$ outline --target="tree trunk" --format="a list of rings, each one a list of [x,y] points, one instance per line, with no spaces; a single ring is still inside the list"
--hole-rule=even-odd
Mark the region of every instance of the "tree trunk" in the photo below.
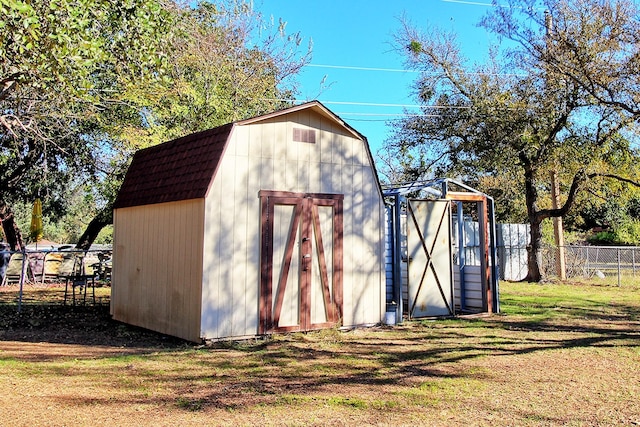
[[[23,243],[20,230],[14,220],[14,214],[10,208],[4,201],[0,199],[0,220],[3,232],[8,244],[9,244],[11,251],[22,251],[23,247]]]
[[[542,243],[542,234],[540,221],[532,221],[530,224],[530,243],[527,247],[528,261],[528,273],[524,280],[530,282],[540,282],[542,279],[541,267],[542,263],[541,249]]]
[[[77,249],[88,250],[96,239],[99,233],[104,227],[113,223],[113,213],[112,206],[111,204],[99,212],[90,222],[80,238],[76,246]]]
[[[529,166],[525,168],[525,188],[526,204],[530,229],[530,243],[527,248],[528,256],[528,273],[524,280],[530,282],[538,282],[542,281],[541,264],[542,259],[541,254],[542,237],[541,222],[538,214],[537,203],[538,195],[534,177],[535,173],[533,168]]]

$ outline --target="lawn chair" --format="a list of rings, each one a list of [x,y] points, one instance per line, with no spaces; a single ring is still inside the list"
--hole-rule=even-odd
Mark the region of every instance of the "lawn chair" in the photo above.
[[[86,252],[83,257],[83,266],[84,270],[83,274],[96,276],[98,272],[98,268],[100,261],[97,252]]]
[[[9,285],[13,283],[19,284],[23,275],[23,253],[17,252],[12,254],[7,267],[4,278],[3,285]],[[31,271],[28,261],[24,266],[24,280],[28,281],[30,276],[32,277]]]
[[[27,258],[29,266],[30,271],[34,282],[42,282],[44,271],[44,261],[46,254],[42,252],[27,252]]]
[[[76,258],[74,253],[70,252],[64,252],[60,254],[62,258],[58,271],[59,277],[69,276],[75,274],[75,270]]]
[[[87,288],[92,288],[92,301],[95,306],[95,278],[93,272],[86,273],[84,262],[85,254],[83,253],[71,253],[71,257],[65,259],[60,268],[66,272],[71,263],[71,259],[73,261],[70,274],[61,275],[65,280],[65,285],[64,304],[66,305],[69,288],[70,286],[73,306],[76,304],[76,290],[78,290],[78,296],[82,296],[83,300],[86,304]]]
[[[60,253],[47,253],[44,259],[44,263],[42,279],[42,283],[55,283],[60,281],[61,269],[62,264],[64,260],[64,255]],[[71,269],[68,273],[71,274]]]

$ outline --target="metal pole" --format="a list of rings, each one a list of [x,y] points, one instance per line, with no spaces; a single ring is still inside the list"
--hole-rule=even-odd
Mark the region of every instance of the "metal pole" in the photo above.
[[[401,264],[402,260],[401,253],[402,248],[401,241],[401,210],[400,195],[394,195],[393,220],[394,249],[393,254],[393,266],[394,270],[393,275],[393,297],[397,304],[396,307],[396,321],[398,324],[402,323],[403,308],[402,287],[402,273]]]
[[[489,237],[488,200],[485,194],[483,201],[477,202],[478,214],[478,220],[480,244],[480,263],[482,275],[483,295],[483,307],[487,313],[493,313],[494,306],[493,299],[494,299],[493,288],[491,281],[491,272],[489,262],[489,244],[490,240]]]
[[[456,202],[457,208],[457,216],[458,238],[458,259],[460,283],[460,308],[463,312],[466,308],[466,299],[465,268],[466,264],[465,249],[465,243],[464,215],[462,202],[458,201]]]
[[[495,210],[494,199],[487,197],[488,202],[489,216],[490,246],[491,254],[492,278],[494,295],[493,302],[494,307],[493,308],[494,313],[500,313],[499,294],[499,273],[496,232],[495,217]]]
[[[617,251],[617,262],[618,280],[618,287],[622,286],[621,285],[621,263],[620,248],[618,248]]]
[[[24,246],[22,249],[22,258],[21,273],[19,285],[19,294],[18,309],[18,313],[22,312],[21,311],[21,309],[23,294],[23,288],[24,280],[26,272],[25,269],[27,255]]]
[[[585,275],[587,277],[589,277],[590,263],[589,252],[589,248],[587,245],[586,250],[586,259],[587,259]]]

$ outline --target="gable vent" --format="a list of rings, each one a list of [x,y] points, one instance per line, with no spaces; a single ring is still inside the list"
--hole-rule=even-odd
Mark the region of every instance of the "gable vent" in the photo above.
[[[316,143],[316,133],[314,129],[293,128],[293,140],[297,142]]]

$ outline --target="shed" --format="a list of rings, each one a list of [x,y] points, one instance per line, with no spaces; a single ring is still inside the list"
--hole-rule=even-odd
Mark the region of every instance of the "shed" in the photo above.
[[[132,161],[114,205],[114,236],[111,311],[113,319],[193,341],[249,337],[283,331],[301,331],[332,327],[350,327],[380,323],[385,313],[384,219],[383,196],[366,138],[319,102],[315,101],[265,115],[232,123],[138,151]]]
[[[390,305],[388,309],[396,313],[396,317],[418,318],[499,312],[499,280],[494,202],[491,197],[455,180],[442,178],[429,181],[420,181],[386,186],[384,193],[391,201],[387,213],[387,301]],[[465,215],[465,205],[474,215]]]

